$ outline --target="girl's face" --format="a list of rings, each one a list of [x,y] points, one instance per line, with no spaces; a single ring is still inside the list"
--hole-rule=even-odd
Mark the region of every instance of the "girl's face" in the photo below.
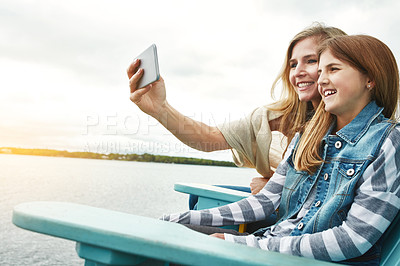
[[[319,91],[325,104],[325,110],[337,116],[338,129],[351,122],[371,100],[371,94],[370,90],[374,85],[367,76],[356,69],[347,63],[340,60],[333,56],[329,50],[327,50],[321,54],[318,73],[320,74],[318,82],[320,86]]]
[[[318,82],[317,84],[318,76],[318,58],[316,49],[317,45],[315,38],[309,37],[298,42],[293,48],[292,55],[289,61],[290,71],[289,76],[290,82],[293,86],[298,94],[299,100],[302,101],[311,101],[315,109],[318,105],[321,99],[321,97],[318,91]]]

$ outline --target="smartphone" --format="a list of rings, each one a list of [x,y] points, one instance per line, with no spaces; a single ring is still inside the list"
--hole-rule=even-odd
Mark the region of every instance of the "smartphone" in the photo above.
[[[138,88],[141,88],[146,86],[154,82],[159,80],[160,76],[159,71],[158,59],[157,54],[157,49],[155,44],[153,44],[149,47],[133,60],[140,59],[141,61],[140,66],[144,71],[144,73],[138,84]]]

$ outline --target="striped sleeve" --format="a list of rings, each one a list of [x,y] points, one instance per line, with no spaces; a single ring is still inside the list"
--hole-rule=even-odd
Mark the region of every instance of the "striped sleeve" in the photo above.
[[[242,237],[238,236],[226,235],[226,239],[235,242],[242,243],[268,250],[295,255],[330,261],[339,261],[360,256],[369,250],[383,234],[395,217],[398,212],[400,205],[400,128],[398,125],[389,135],[385,141],[376,160],[367,168],[361,177],[354,201],[349,211],[347,218],[341,226],[335,227],[322,232],[297,236],[259,238],[252,235]]]
[[[230,204],[215,208],[203,210],[193,210],[182,213],[165,215],[160,219],[167,221],[184,224],[190,224],[210,226],[215,226],[234,225],[259,221],[265,219],[273,213],[279,205],[285,177],[277,173],[275,173],[265,187],[258,194]]]
[[[215,226],[234,225],[259,221],[267,218],[277,209],[280,203],[281,195],[285,181],[287,165],[286,161],[293,149],[293,143],[290,144],[284,158],[274,174],[263,189],[256,195],[253,195],[240,201],[219,207],[205,210],[194,210],[176,214],[165,215],[160,219],[167,221],[184,224],[189,224],[209,226]]]

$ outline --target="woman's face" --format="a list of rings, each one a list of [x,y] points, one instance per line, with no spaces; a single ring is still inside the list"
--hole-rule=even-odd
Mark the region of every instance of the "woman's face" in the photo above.
[[[333,56],[330,50],[327,50],[321,54],[319,65],[319,78],[318,82],[320,86],[319,91],[325,104],[325,110],[337,116],[338,125],[341,121],[343,126],[352,121],[370,101],[371,97],[371,90],[374,85],[367,76],[347,63],[340,60]]]
[[[292,84],[298,94],[300,101],[311,101],[315,109],[318,105],[321,99],[321,97],[318,91],[318,82],[317,84],[318,76],[318,67],[317,44],[314,37],[309,37],[298,42],[293,48],[292,55],[289,60],[290,72],[289,76],[291,84]]]

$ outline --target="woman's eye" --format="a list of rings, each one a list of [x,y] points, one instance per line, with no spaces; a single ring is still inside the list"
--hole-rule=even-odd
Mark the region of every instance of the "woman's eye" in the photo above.
[[[308,63],[312,64],[313,63],[317,63],[317,60],[315,59],[310,59],[309,58]]]
[[[297,67],[297,63],[291,63],[290,66],[290,68],[296,68]]]
[[[340,69],[339,68],[333,67],[332,66],[330,70],[332,71],[336,71]]]

